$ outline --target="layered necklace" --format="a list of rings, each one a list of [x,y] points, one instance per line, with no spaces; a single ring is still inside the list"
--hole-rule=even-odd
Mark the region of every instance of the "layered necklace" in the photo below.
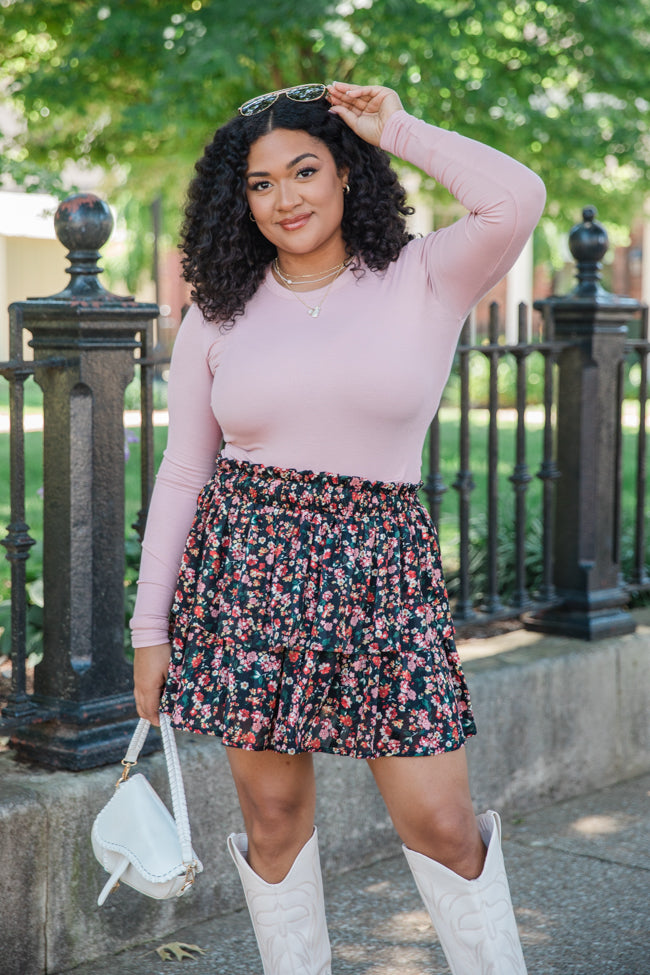
[[[273,271],[277,277],[294,296],[306,309],[310,317],[317,319],[335,281],[347,268],[351,262],[351,257],[324,272],[315,272],[310,274],[289,276],[282,270],[277,257],[273,261]],[[300,295],[292,286],[305,284],[316,285],[331,278],[329,284],[319,303],[314,306],[303,300]]]

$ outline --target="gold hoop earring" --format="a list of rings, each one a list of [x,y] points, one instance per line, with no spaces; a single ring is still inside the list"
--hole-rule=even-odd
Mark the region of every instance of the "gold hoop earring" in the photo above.
[[[252,211],[249,210],[249,211],[248,215],[250,220],[254,223],[256,223],[256,221],[253,214],[252,215]]]
[[[349,194],[350,190],[350,186],[349,184],[345,184],[343,188],[343,192],[346,194]]]

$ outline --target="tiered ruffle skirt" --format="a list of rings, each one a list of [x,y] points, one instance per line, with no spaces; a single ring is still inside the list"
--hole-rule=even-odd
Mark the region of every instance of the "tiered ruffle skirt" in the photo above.
[[[435,529],[418,496],[418,484],[375,482],[347,476],[272,468],[220,457],[215,474],[202,491],[184,553],[171,616],[172,659],[162,704],[175,727],[220,736],[225,746],[290,753],[321,751],[358,757],[437,754],[459,748],[475,730],[470,700],[458,657]]]

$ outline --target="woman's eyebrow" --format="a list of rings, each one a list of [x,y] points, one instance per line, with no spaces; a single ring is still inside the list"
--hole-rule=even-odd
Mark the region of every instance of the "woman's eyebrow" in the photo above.
[[[293,160],[287,165],[287,170],[291,169],[295,166],[301,161],[306,158],[311,158],[318,159],[319,157],[313,153],[307,152],[300,155]]]
[[[287,164],[287,170],[290,170],[305,158],[312,158],[316,159],[320,158],[316,154],[307,152],[300,155]],[[271,174],[266,171],[256,171],[246,173],[246,178],[257,177],[267,177]]]

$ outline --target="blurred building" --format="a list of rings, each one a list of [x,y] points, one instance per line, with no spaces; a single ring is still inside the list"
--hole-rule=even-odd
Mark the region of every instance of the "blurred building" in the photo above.
[[[10,303],[30,297],[41,297],[61,291],[69,280],[65,270],[64,252],[54,233],[53,218],[58,202],[54,197],[43,194],[14,191],[0,191],[0,322],[0,362],[9,359],[7,307]]]

